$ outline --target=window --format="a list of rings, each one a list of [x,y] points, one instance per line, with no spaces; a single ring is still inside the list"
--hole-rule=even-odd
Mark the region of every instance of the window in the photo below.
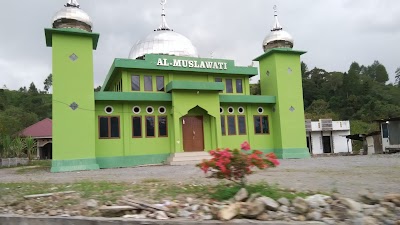
[[[244,113],[244,107],[239,107],[238,110],[239,113],[242,114]]]
[[[146,116],[146,137],[155,137],[155,117],[153,116]]]
[[[165,91],[164,76],[158,76],[157,75],[156,80],[157,91],[162,92],[164,92]]]
[[[387,123],[383,123],[382,126],[382,134],[383,138],[389,138],[388,124]]]
[[[113,107],[111,106],[106,106],[105,108],[105,112],[108,114],[112,114],[114,111]]]
[[[140,117],[132,117],[132,124],[133,132],[132,134],[133,138],[141,138],[142,136],[142,117],[138,116]]]
[[[153,89],[152,76],[144,76],[144,90],[147,91],[153,91]]]
[[[154,108],[152,106],[148,106],[146,109],[146,112],[149,114],[153,114],[154,112]]]
[[[236,79],[236,93],[243,93],[243,81],[240,79]]]
[[[159,135],[159,137],[168,137],[168,133],[167,118],[166,116],[159,116],[158,119]]]
[[[233,88],[232,79],[226,79],[226,93],[233,93]]]
[[[225,136],[226,136],[226,125],[225,116],[221,116],[221,123],[222,135]]]
[[[222,82],[222,78],[215,78],[215,82]]]
[[[134,112],[132,113],[139,114],[141,112],[141,108],[139,106],[135,106],[136,107],[133,107],[132,111]]]
[[[131,80],[132,91],[140,91],[140,76],[136,75],[132,75]]]
[[[228,135],[236,135],[236,125],[235,116],[229,116],[227,117],[228,123]]]
[[[161,114],[165,114],[166,112],[166,108],[164,106],[160,106],[158,109],[158,112]]]
[[[254,116],[254,121],[255,133],[258,134],[269,134],[269,127],[268,116]]]
[[[238,127],[239,135],[245,135],[247,134],[246,123],[246,117],[244,116],[238,116]]]
[[[106,139],[119,138],[120,136],[120,130],[119,117],[99,117],[99,137],[102,139]]]
[[[228,107],[228,112],[229,114],[233,114],[234,112],[234,108],[232,107]]]

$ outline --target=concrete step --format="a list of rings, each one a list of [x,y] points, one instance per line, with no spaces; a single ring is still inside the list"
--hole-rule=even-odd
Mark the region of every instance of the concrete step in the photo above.
[[[172,165],[192,165],[200,163],[205,159],[209,160],[210,159],[212,158],[209,154],[208,152],[186,152],[182,153],[176,153],[171,156],[168,160],[169,164]]]
[[[190,165],[195,165],[201,163],[201,161],[196,160],[194,161],[179,161],[181,162],[177,161],[179,162],[174,161],[170,163],[170,165],[175,166]]]

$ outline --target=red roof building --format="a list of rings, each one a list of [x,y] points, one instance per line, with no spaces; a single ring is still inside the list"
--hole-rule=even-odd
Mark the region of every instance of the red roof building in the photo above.
[[[20,136],[29,137],[36,138],[34,139],[41,138],[52,138],[52,120],[48,118],[47,118],[43,120],[35,124],[34,124],[20,132]]]

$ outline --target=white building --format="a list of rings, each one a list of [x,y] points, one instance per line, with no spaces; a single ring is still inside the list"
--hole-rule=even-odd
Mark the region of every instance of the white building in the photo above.
[[[310,120],[306,120],[307,145],[311,154],[338,153],[343,153],[352,152],[352,148],[351,141],[346,138],[347,135],[350,135],[350,121],[333,121],[330,119],[321,119],[318,121],[313,122]]]

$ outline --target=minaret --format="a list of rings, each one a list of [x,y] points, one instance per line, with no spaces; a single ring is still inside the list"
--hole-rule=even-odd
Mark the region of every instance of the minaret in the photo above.
[[[92,23],[90,17],[82,10],[76,0],[69,0],[63,9],[56,13],[53,19],[53,29],[45,29],[47,47],[52,47],[53,100],[52,98],[53,108],[53,158],[51,172],[57,172],[100,169],[96,162],[95,141],[96,134],[95,130],[96,124],[95,113],[93,65],[93,49],[96,49],[99,36],[100,35],[92,32]]]
[[[264,54],[254,60],[259,61],[261,90],[262,95],[276,96],[277,102],[273,109],[270,122],[273,128],[274,144],[277,156],[281,158],[306,158],[310,157],[306,142],[306,138],[303,97],[300,56],[306,52],[293,50],[293,38],[288,32],[284,31],[278,20],[277,9],[275,5],[274,9],[275,13],[275,22],[273,28],[264,40],[263,45]]]

